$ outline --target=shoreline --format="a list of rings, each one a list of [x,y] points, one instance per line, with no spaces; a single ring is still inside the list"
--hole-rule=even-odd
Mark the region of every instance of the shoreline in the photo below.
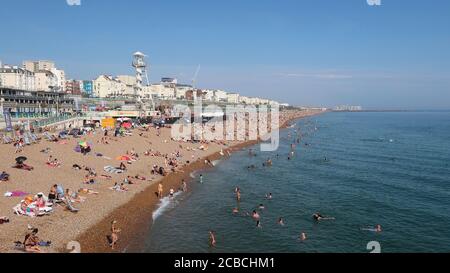
[[[183,178],[189,184],[192,180],[190,174],[195,171],[214,168],[205,164],[205,159],[215,160],[222,158],[226,158],[229,156],[221,156],[219,151],[184,166],[179,172],[171,173],[165,177],[155,181],[133,197],[130,201],[113,209],[111,213],[104,217],[100,221],[83,232],[75,240],[81,244],[81,252],[86,253],[114,253],[129,252],[134,253],[143,252],[145,245],[142,240],[149,231],[153,223],[152,214],[158,208],[159,200],[156,196],[157,188],[160,181],[164,186],[164,195],[168,194],[170,188],[178,189]],[[107,244],[107,238],[112,220],[118,220],[117,226],[122,230],[119,236],[116,250],[112,250]],[[226,154],[234,152],[260,143],[260,141],[252,140],[234,144],[223,150]],[[302,113],[304,114],[285,120],[283,124],[280,124],[280,130],[286,129],[291,122],[325,113],[325,112]],[[58,252],[68,252],[64,248]]]

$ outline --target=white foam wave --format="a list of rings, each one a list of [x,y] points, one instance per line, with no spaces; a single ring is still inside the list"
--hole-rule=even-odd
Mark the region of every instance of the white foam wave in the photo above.
[[[165,212],[169,210],[174,208],[177,204],[178,203],[176,200],[177,197],[183,193],[180,191],[175,193],[173,198],[167,196],[160,200],[160,202],[157,209],[154,211],[152,217],[154,222],[158,217],[160,217]]]

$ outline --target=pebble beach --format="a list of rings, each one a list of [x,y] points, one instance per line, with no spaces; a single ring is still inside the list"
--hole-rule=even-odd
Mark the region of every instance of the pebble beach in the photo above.
[[[143,130],[138,128],[131,130],[131,135],[120,137],[110,136],[107,144],[101,142],[103,135],[101,130],[75,139],[71,138],[53,142],[43,139],[38,143],[24,147],[22,152],[16,154],[13,145],[7,144],[0,145],[0,172],[4,171],[10,175],[9,181],[0,182],[0,217],[6,217],[11,221],[0,225],[0,252],[21,252],[13,246],[15,241],[23,241],[29,227],[39,228],[39,238],[52,242],[51,247],[45,248],[45,252],[70,252],[66,245],[72,241],[80,242],[81,252],[129,252],[138,251],[140,246],[140,234],[151,225],[151,215],[160,201],[155,193],[160,182],[164,185],[164,195],[168,194],[171,188],[178,190],[184,178],[189,184],[189,174],[195,170],[211,167],[205,163],[205,159],[214,160],[220,157],[227,157],[229,153],[255,143],[246,141],[229,141],[225,143],[207,143],[207,149],[201,149],[202,143],[186,143],[172,140],[170,128],[162,128],[159,135],[156,129]],[[55,205],[51,213],[40,217],[19,216],[14,213],[13,208],[18,205],[25,196],[17,197],[6,197],[3,193],[20,191],[32,196],[41,193],[48,195],[50,188],[55,184],[62,185],[73,192],[83,188],[98,192],[98,194],[79,194],[86,201],[73,204],[79,211],[75,213],[71,212],[63,205]],[[143,153],[150,150],[169,155],[179,152],[181,155],[176,169],[163,176],[150,172],[153,165],[165,166],[165,159],[161,156],[147,156]],[[104,166],[119,166],[121,162],[116,158],[133,150],[139,155],[139,159],[126,165],[127,171],[120,174],[109,174],[104,172]],[[320,111],[309,111],[289,110],[280,113],[280,126],[286,126],[290,120],[318,114]],[[106,237],[110,231],[110,222],[115,219],[122,231],[117,247],[114,251],[109,247]],[[94,184],[87,185],[83,183],[86,171],[73,169],[74,164],[95,169],[97,176]],[[111,190],[115,183],[119,183],[129,176],[145,177],[145,181],[140,179],[133,179],[134,184],[126,186],[128,191],[121,192]],[[32,171],[21,170],[12,168],[18,156],[27,156],[26,164],[35,167]],[[91,143],[92,151],[86,156],[73,150],[81,140]],[[46,164],[50,155],[59,161],[60,167],[52,167]],[[108,174],[111,178],[101,177]],[[50,152],[43,153],[44,149]]]

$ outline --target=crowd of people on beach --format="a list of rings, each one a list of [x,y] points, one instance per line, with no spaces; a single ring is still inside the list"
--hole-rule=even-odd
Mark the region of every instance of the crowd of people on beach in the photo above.
[[[222,143],[225,147],[225,142],[215,141],[196,141],[186,140],[178,142],[178,147],[170,153],[164,153],[152,147],[146,149],[141,153],[146,157],[154,157],[156,161],[164,160],[163,164],[156,163],[151,166],[149,172],[153,177],[149,179],[139,174],[131,175],[129,166],[142,159],[139,152],[132,148],[117,159],[121,163],[116,167],[107,165],[104,169],[105,173],[99,173],[92,167],[76,162],[72,163],[72,170],[80,172],[80,187],[75,191],[64,188],[63,184],[53,184],[46,195],[42,192],[35,194],[17,191],[8,193],[10,197],[20,197],[24,198],[13,210],[16,216],[35,217],[52,216],[59,208],[72,213],[78,213],[83,204],[87,201],[89,195],[98,195],[102,193],[92,189],[92,186],[111,182],[109,189],[118,192],[129,192],[130,188],[144,181],[151,181],[155,178],[166,176],[170,173],[179,172],[184,166],[197,159],[193,154],[191,158],[184,157],[184,151],[194,153],[208,151],[210,143]],[[45,130],[39,139],[40,143],[47,143],[48,147],[39,152],[48,156],[43,164],[51,168],[62,168],[64,163],[55,156],[50,145],[59,144],[67,144],[71,141],[70,136],[74,139],[83,139],[78,141],[74,151],[85,156],[100,156],[107,158],[100,153],[96,153],[92,143],[87,140],[92,136],[98,134],[98,130],[94,129],[87,131],[75,128],[70,128],[59,133],[50,133],[50,130]],[[132,136],[135,129],[140,130],[139,137],[148,138],[147,132],[154,132],[160,139],[162,134],[161,126],[137,126],[133,124],[126,128],[119,126],[113,130],[113,136],[109,136],[110,129],[101,129],[102,138],[98,138],[97,145],[109,145],[119,141],[121,137]],[[32,228],[23,242],[16,241],[15,249],[36,253],[43,253],[51,244],[44,243],[37,236],[38,229]],[[22,156],[17,158],[15,163],[12,167],[16,169],[32,172],[34,167],[26,164],[28,157]],[[112,225],[109,245],[113,249],[117,245],[120,230],[114,226],[118,223],[114,221]],[[23,138],[18,138],[13,144],[16,148],[16,153],[24,153],[25,142]],[[10,181],[11,177],[6,171],[1,171],[0,178],[1,183]],[[187,182],[182,180],[179,190],[186,192],[188,188]],[[0,224],[9,224],[11,219],[1,216]],[[113,177],[127,172],[126,177],[122,181]],[[168,192],[169,196],[173,198],[176,192],[175,188],[171,187]],[[161,199],[164,193],[161,183],[158,189],[158,195]],[[162,140],[165,144],[169,140]],[[154,146],[150,141],[150,146]]]

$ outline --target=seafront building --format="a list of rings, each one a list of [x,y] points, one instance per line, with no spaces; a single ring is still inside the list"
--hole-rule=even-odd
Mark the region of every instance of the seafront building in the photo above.
[[[119,81],[118,79],[111,76],[106,75],[102,75],[100,76],[94,80],[94,84],[93,93],[95,97],[104,98],[117,97],[126,95],[125,94],[126,88],[126,84]]]
[[[58,116],[72,113],[74,108],[74,100],[68,97],[67,94],[58,92],[33,91],[25,90],[20,90],[12,88],[0,87],[0,113],[2,114],[6,109],[10,112],[12,117],[18,118],[27,117],[50,116]]]
[[[60,123],[60,117],[69,119],[87,115],[94,115],[97,120],[105,115],[113,117],[136,117],[151,114],[154,109],[159,106],[169,107],[178,104],[193,105],[195,99],[203,101],[204,105],[213,104],[224,106],[230,104],[265,105],[278,106],[278,102],[262,98],[243,96],[236,92],[229,92],[219,89],[204,89],[196,88],[192,85],[180,83],[175,77],[163,77],[158,83],[142,85],[140,89],[136,87],[138,83],[136,75],[120,75],[116,76],[106,75],[101,75],[92,80],[85,80],[67,79],[64,71],[57,68],[54,62],[43,60],[37,61],[25,61],[21,67],[8,65],[3,65],[0,61],[0,129],[4,128],[5,120],[1,116],[5,113],[10,113],[12,118],[16,121],[23,119],[28,120],[32,118],[40,122],[44,119],[52,120],[56,117]],[[135,101],[135,93],[141,100]]]
[[[94,82],[90,80],[83,80],[82,83],[82,94],[86,96],[87,97],[92,97],[93,95]]]
[[[35,89],[39,91],[44,91],[49,92],[53,91],[60,92],[65,92],[66,78],[64,71],[56,68],[55,63],[51,61],[44,61],[41,60],[37,61],[27,61],[23,62],[23,67],[25,70],[33,72],[35,77]]]
[[[83,83],[82,81],[72,80],[67,80],[65,84],[65,93],[67,93],[73,95],[81,95],[82,93]]]
[[[15,66],[0,66],[0,87],[4,87],[25,90],[29,91],[36,90],[35,79],[35,73],[26,69]]]

